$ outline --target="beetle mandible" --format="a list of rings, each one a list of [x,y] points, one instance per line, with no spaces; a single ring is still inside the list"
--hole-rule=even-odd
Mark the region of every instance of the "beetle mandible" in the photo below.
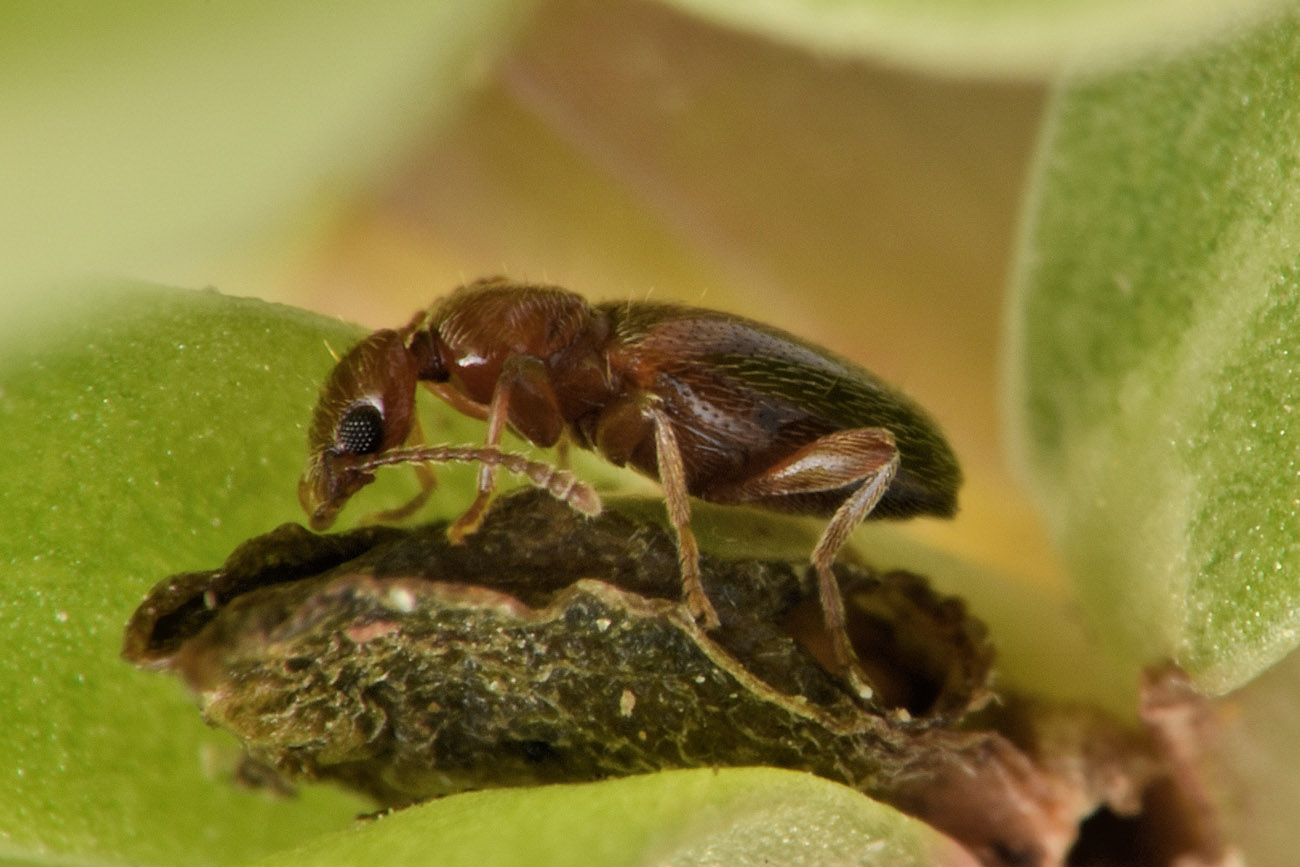
[[[539,447],[567,441],[660,480],[676,541],[685,599],[693,615],[708,629],[719,624],[700,580],[698,547],[690,525],[689,497],[830,518],[811,556],[835,659],[861,697],[872,695],[845,630],[844,606],[831,566],[853,528],[865,518],[953,515],[961,476],[954,454],[927,412],[860,366],[782,330],[734,315],[679,305],[626,301],[591,304],[579,295],[555,286],[525,284],[498,277],[471,282],[420,313],[402,329],[377,331],[341,358],[322,392],[309,432],[310,458],[298,493],[315,529],[326,529],[349,497],[372,479],[377,465],[414,462],[423,482],[422,496],[391,515],[407,513],[427,495],[434,479],[424,462],[464,458],[468,450],[400,448],[419,433],[414,410],[415,387],[421,383],[454,408],[488,422],[476,498],[449,532],[456,539],[478,526],[494,488],[496,467],[509,457],[497,449],[506,425]],[[561,471],[531,462],[534,480],[591,512],[595,497]]]

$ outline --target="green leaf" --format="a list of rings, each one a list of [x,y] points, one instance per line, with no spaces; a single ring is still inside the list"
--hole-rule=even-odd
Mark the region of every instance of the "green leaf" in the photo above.
[[[197,280],[213,280],[212,260],[265,255],[269,236],[281,241],[320,216],[311,212],[381,168],[397,144],[443,118],[474,79],[466,70],[505,45],[508,34],[533,4],[528,0],[386,0],[377,4],[285,2],[170,3],[147,0],[82,5],[22,0],[5,3],[0,30],[0,116],[6,132],[0,139],[0,236],[7,240],[1,271],[11,287],[70,274],[183,272]]]
[[[305,424],[331,361],[325,341],[346,348],[360,332],[334,320],[258,301],[134,286],[102,292],[89,310],[56,304],[21,330],[9,323],[0,353],[0,424],[6,447],[0,458],[0,562],[6,563],[1,607],[6,725],[0,729],[0,855],[89,857],[143,864],[236,863],[344,822],[363,805],[328,790],[313,790],[298,802],[276,803],[236,790],[202,769],[206,761],[233,752],[229,739],[207,731],[175,682],[134,671],[118,658],[124,622],[149,586],[169,574],[219,564],[234,545],[283,521],[301,520],[295,484],[305,458]],[[394,502],[415,488],[395,472],[380,482],[379,502]],[[444,475],[454,501],[473,475]],[[448,436],[472,436],[449,420]],[[344,516],[365,514],[364,502]]]
[[[1008,75],[1040,75],[1061,69],[1063,64],[1107,66],[1155,51],[1167,51],[1201,41],[1234,26],[1263,17],[1286,5],[1285,0],[1239,0],[1230,4],[1214,0],[848,0],[672,0],[677,5],[710,18],[820,50],[885,59],[950,73]]]
[[[1300,634],[1300,475],[1300,251],[1300,159],[1294,143],[1300,139],[1300,19],[1291,16],[1212,49],[1123,75],[1071,81],[1056,94],[1017,280],[1010,356],[1012,426],[1020,434],[1019,452],[1053,522],[1086,607],[1103,641],[1140,662],[1172,655],[1207,689],[1218,693],[1240,685],[1293,649]]]
[[[846,788],[809,775],[771,769],[701,770],[660,773],[593,784],[474,792],[410,808],[258,862],[258,867],[297,867],[303,863],[331,867],[378,861],[396,867],[409,865],[531,867],[596,863],[608,867],[660,864],[820,864],[893,865],[974,864],[956,846],[923,825]]]
[[[8,331],[0,352],[0,429],[6,433],[0,464],[0,560],[5,566],[0,608],[5,724],[0,731],[0,856],[145,864],[237,863],[347,821],[360,803],[326,790],[313,791],[297,802],[272,802],[204,775],[204,758],[234,752],[230,739],[207,731],[175,682],[133,670],[118,658],[124,622],[150,584],[178,570],[210,567],[246,536],[298,516],[294,483],[305,451],[304,421],[331,360],[321,336],[345,346],[357,332],[338,322],[255,301],[125,286],[87,310]]]

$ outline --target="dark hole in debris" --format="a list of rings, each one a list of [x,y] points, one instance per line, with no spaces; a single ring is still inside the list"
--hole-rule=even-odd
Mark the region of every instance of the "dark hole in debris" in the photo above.
[[[517,747],[525,761],[534,764],[552,761],[557,757],[558,753],[548,741],[535,740],[526,740],[518,742]]]

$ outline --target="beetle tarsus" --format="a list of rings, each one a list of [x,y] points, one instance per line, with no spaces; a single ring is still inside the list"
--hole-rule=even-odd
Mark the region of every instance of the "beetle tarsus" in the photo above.
[[[483,520],[492,491],[479,491],[474,500],[464,513],[454,522],[450,525],[447,531],[448,538],[455,544],[462,544],[465,537],[477,530]]]

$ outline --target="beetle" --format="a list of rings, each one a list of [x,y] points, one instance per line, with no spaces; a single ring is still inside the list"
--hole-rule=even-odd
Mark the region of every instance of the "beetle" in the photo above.
[[[488,422],[476,498],[448,531],[455,540],[478,526],[494,488],[505,426],[539,447],[570,443],[659,480],[676,540],[685,599],[691,613],[708,630],[720,625],[700,579],[698,546],[690,525],[690,498],[830,518],[811,555],[834,658],[855,691],[866,700],[872,692],[846,634],[844,606],[831,566],[852,530],[864,519],[954,515],[961,474],[957,460],[936,424],[917,404],[853,362],[777,328],[731,314],[680,305],[631,301],[593,303],[566,289],[493,277],[466,284],[414,317],[404,328],[375,331],[340,359],[321,393],[309,431],[309,461],[298,492],[315,530],[327,528],[348,498],[370,481],[380,463],[415,462],[423,483],[422,495],[385,518],[414,510],[432,488],[432,473],[422,462],[446,459],[404,444],[420,435],[414,412],[416,385],[423,385],[455,409]],[[563,489],[567,481],[535,463],[539,484]],[[574,500],[591,511],[595,494],[579,488]]]

